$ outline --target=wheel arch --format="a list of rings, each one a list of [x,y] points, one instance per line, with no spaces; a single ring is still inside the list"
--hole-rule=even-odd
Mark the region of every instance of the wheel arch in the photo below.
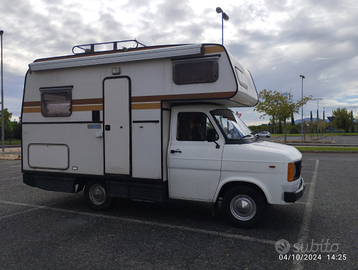
[[[220,190],[215,200],[215,202],[218,202],[220,198],[222,198],[226,192],[236,187],[243,186],[252,188],[256,190],[262,195],[266,202],[266,203],[268,202],[267,197],[264,191],[260,186],[255,183],[250,182],[246,181],[232,181],[225,183],[220,189]]]

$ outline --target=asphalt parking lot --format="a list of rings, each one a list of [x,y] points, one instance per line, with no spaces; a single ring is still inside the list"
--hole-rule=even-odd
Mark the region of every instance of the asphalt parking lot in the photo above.
[[[253,229],[241,229],[232,227],[225,222],[222,216],[212,218],[210,205],[183,201],[168,201],[164,203],[152,203],[118,200],[110,210],[105,212],[95,212],[85,205],[83,194],[70,194],[45,191],[22,184],[20,160],[0,160],[0,269],[296,269],[358,269],[358,263],[358,191],[358,178],[356,168],[358,161],[358,154],[322,154],[304,153],[303,174],[306,184],[305,194],[299,202],[288,206],[271,206],[264,221]]]

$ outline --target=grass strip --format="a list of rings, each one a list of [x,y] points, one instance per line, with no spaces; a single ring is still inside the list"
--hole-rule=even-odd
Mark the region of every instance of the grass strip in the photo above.
[[[335,138],[335,136],[358,136],[358,133],[334,133],[332,134]],[[305,136],[307,138],[313,137],[315,138],[317,137],[317,133],[310,133],[312,134],[306,133]],[[296,133],[294,134],[289,133],[291,134],[286,134],[287,137],[301,137],[301,133],[299,134]],[[319,137],[331,137],[331,133],[324,133],[326,134],[321,133],[320,132]],[[284,135],[283,133],[277,134],[275,134],[271,133],[271,137],[283,137]]]
[[[315,146],[306,146],[308,147],[302,146],[297,146],[296,148],[300,151],[319,152],[341,152],[358,153],[358,147],[333,147]]]

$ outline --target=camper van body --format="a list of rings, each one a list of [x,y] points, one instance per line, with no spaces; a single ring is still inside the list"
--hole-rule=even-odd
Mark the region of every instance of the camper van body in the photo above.
[[[170,198],[208,202],[216,206],[222,198],[225,215],[236,225],[249,227],[257,223],[263,214],[267,204],[285,204],[294,202],[303,195],[304,183],[300,173],[302,156],[294,147],[259,141],[253,136],[238,131],[236,135],[228,135],[229,123],[239,130],[242,124],[229,108],[254,106],[259,98],[250,73],[237,62],[223,46],[215,44],[192,44],[148,47],[78,54],[37,60],[30,64],[26,75],[22,108],[22,164],[23,180],[25,184],[47,190],[76,193],[85,188],[85,197],[90,206],[96,209],[107,209],[113,197],[154,201],[162,201]],[[199,139],[187,138],[180,133],[189,133],[182,126],[187,117],[199,116],[204,131]]]

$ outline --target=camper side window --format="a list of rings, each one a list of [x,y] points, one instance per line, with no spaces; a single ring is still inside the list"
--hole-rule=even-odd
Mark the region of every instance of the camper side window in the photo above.
[[[207,130],[213,128],[211,123],[207,116],[203,113],[193,112],[182,112],[178,114],[177,129],[177,137],[176,135],[178,141],[206,141],[206,136]]]
[[[72,87],[65,87],[59,88],[58,86],[54,88],[40,88],[41,94],[41,112],[44,117],[67,117],[71,115],[72,111]]]
[[[210,83],[215,82],[218,78],[218,64],[217,59],[207,58],[209,59],[202,59],[173,61],[173,77],[174,83],[178,85],[185,84],[206,83]]]

